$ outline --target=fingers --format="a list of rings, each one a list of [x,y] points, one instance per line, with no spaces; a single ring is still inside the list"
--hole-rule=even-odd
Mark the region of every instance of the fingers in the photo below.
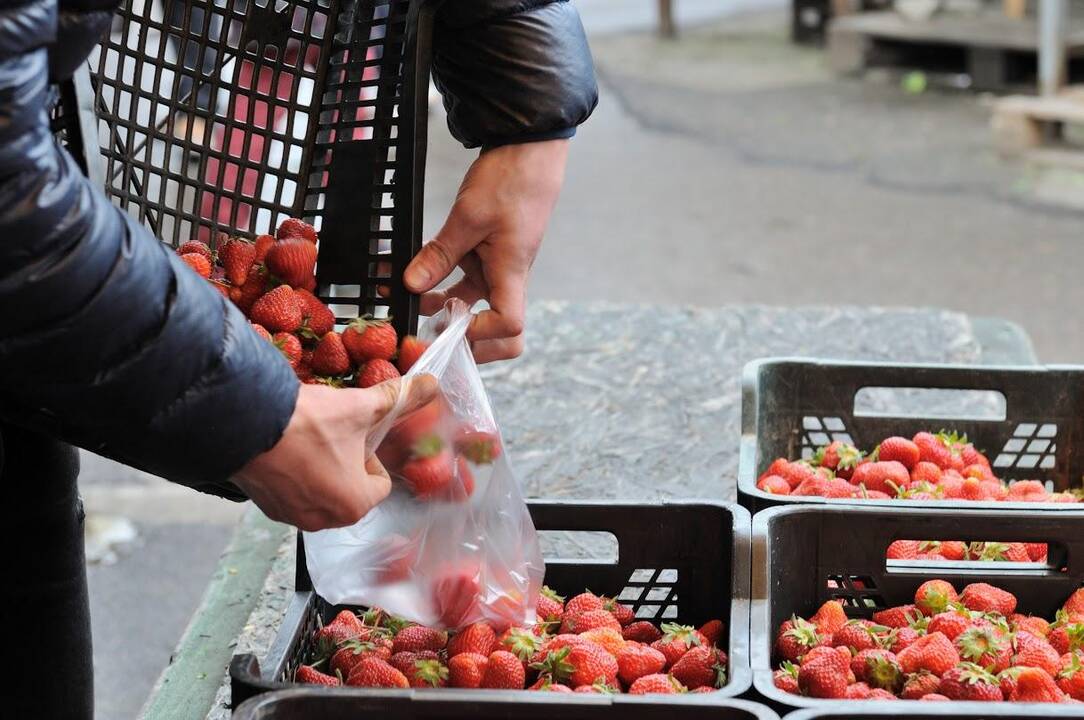
[[[477,363],[482,364],[495,361],[513,359],[521,355],[524,349],[524,337],[520,335],[515,337],[495,340],[483,340],[472,343],[472,353]]]
[[[389,413],[396,405],[402,392],[406,392],[400,411],[404,414],[412,412],[433,399],[437,391],[437,380],[431,375],[425,374],[407,378],[398,378],[380,383],[370,388],[351,391],[364,394],[368,415],[372,422],[377,422]]]
[[[478,224],[471,220],[462,203],[457,202],[453,207],[443,227],[429,243],[425,244],[408,266],[404,274],[404,283],[410,291],[417,293],[428,292],[447,277],[455,268],[463,257],[481,240],[477,228]]]
[[[467,337],[473,341],[513,338],[522,335],[524,328],[525,299],[527,278],[526,272],[515,272],[510,274],[494,277],[491,282],[491,291],[488,299],[491,308],[478,313],[472,321]]]

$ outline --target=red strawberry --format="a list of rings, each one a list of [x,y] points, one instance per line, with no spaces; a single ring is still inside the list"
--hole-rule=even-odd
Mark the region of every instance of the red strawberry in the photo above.
[[[444,446],[439,437],[431,436],[415,444],[413,457],[402,466],[400,473],[408,488],[417,497],[423,499],[433,499],[444,495],[453,479],[455,473],[453,456]]]
[[[570,616],[566,613],[561,629],[562,632],[572,632],[579,634],[597,628],[611,628],[621,633],[622,629],[620,623],[610,612],[601,609]]]
[[[758,479],[771,475],[778,475],[783,476],[782,470],[790,464],[790,461],[786,458],[780,458],[776,459],[771,463],[766,471],[760,475]]]
[[[900,488],[906,488],[910,480],[910,474],[904,465],[895,461],[879,461],[864,464],[857,467],[854,472],[851,479],[851,484],[864,486],[867,490],[884,492],[894,496]]]
[[[865,700],[869,699],[871,692],[870,686],[863,682],[856,682],[847,686],[843,698],[850,700]]]
[[[318,339],[330,332],[334,329],[335,317],[331,310],[311,292],[305,289],[299,289],[295,291],[301,304],[304,327],[303,331],[307,336]]]
[[[283,282],[292,287],[308,287],[313,279],[317,257],[316,246],[304,239],[293,238],[279,241],[272,246],[267,253],[265,263],[269,271]]]
[[[984,583],[973,583],[966,586],[960,594],[959,601],[964,607],[981,612],[995,612],[1007,617],[1013,614],[1016,608],[1017,600],[1012,594],[988,584]]]
[[[586,631],[579,635],[582,639],[592,642],[601,646],[616,658],[619,653],[624,649],[626,642],[623,638],[621,632],[611,627],[601,627]]]
[[[931,616],[945,611],[949,604],[956,602],[958,595],[952,584],[946,581],[937,579],[924,582],[916,591],[914,601],[915,606],[927,616]]]
[[[725,630],[725,625],[723,621],[719,619],[712,619],[703,624],[698,630],[705,638],[708,644],[714,646],[718,646],[723,637]]]
[[[488,664],[488,656],[475,653],[469,652],[458,654],[448,659],[449,678],[449,686],[457,688],[476,688],[480,686]]]
[[[931,617],[927,626],[927,632],[940,632],[950,639],[955,641],[959,635],[971,627],[971,617],[966,611],[962,612],[955,610],[947,610]]]
[[[624,685],[630,685],[637,679],[646,675],[659,673],[666,667],[666,657],[659,651],[646,645],[631,642],[617,655],[618,669],[618,674]]]
[[[876,455],[879,461],[899,461],[909,472],[919,463],[920,451],[917,445],[909,439],[894,436],[886,439],[879,445]]]
[[[426,660],[439,660],[439,655],[433,651],[421,651],[417,652],[409,651],[402,651],[394,654],[386,661],[409,678],[407,679],[411,681],[411,674],[415,667],[415,662]]]
[[[317,630],[314,634],[313,641],[317,655],[325,657],[333,653],[338,645],[352,639],[362,637],[367,638],[369,632],[353,612],[343,609],[331,622]]]
[[[1084,622],[1084,587],[1074,591],[1066,601],[1062,607],[1069,619],[1074,622]]]
[[[440,618],[440,625],[452,627],[465,625],[464,621],[476,608],[479,596],[478,568],[468,566],[459,568],[453,567],[439,573],[432,586],[432,599]]]
[[[1003,697],[1001,689],[996,678],[990,673],[978,665],[971,663],[961,663],[944,673],[938,688],[938,692],[951,700],[966,701],[1002,701]]]
[[[1053,645],[1053,641],[1049,636],[1051,630],[1050,625],[1045,619],[1038,617],[1018,614],[1014,614],[1008,618],[1012,632],[1023,630],[1038,636],[1046,638]],[[1063,654],[1068,651],[1062,651],[1055,645],[1056,650]]]
[[[374,657],[386,661],[391,658],[393,644],[389,638],[373,634],[368,630],[357,638],[343,643],[332,656],[329,665],[332,671],[337,671],[342,677],[347,678],[360,661],[368,657]]]
[[[385,320],[368,318],[359,318],[350,323],[343,332],[343,339],[350,356],[354,363],[360,365],[369,360],[376,359],[390,361],[395,354],[397,339],[396,331],[392,325]]]
[[[945,436],[932,434],[927,432],[920,432],[914,436],[912,440],[919,449],[921,460],[935,464],[943,470],[951,468],[959,470],[963,468],[963,463],[961,458],[950,450],[945,440]]]
[[[918,638],[915,642],[901,651],[897,656],[901,669],[908,674],[922,670],[926,670],[940,677],[949,669],[956,665],[960,660],[958,652],[952,642],[941,633],[932,633]]]
[[[241,286],[245,284],[251,268],[255,259],[256,251],[255,246],[250,242],[237,238],[231,238],[219,247],[219,259],[222,264],[227,279],[235,286]]]
[[[552,630],[559,626],[564,614],[563,598],[557,594],[547,586],[543,586],[537,603],[536,612],[538,620],[540,624],[546,624]]]
[[[573,690],[574,693],[591,694],[600,694],[609,695],[618,694],[621,692],[619,688],[602,683],[595,683],[591,685],[584,685],[577,687]]]
[[[885,638],[885,642],[890,650],[898,655],[904,648],[908,647],[915,642],[922,635],[912,627],[894,628]]]
[[[834,441],[828,445],[818,450],[813,459],[814,463],[831,470],[844,479],[849,479],[850,475],[862,459],[863,453],[852,445],[838,441]]]
[[[1013,702],[1050,702],[1054,703],[1063,702],[1064,696],[1052,676],[1044,670],[1032,667],[1020,668],[1016,677],[1015,686],[1009,699]]]
[[[500,440],[495,433],[477,430],[465,429],[458,434],[455,441],[455,450],[476,465],[491,464],[499,457],[501,450]]]
[[[877,648],[859,651],[850,662],[850,668],[856,679],[865,683],[872,688],[882,688],[897,692],[903,684],[904,677],[895,654],[887,650]]]
[[[848,620],[846,613],[841,603],[835,600],[829,600],[822,605],[810,619],[810,622],[816,626],[819,634],[824,635],[829,635],[835,632],[844,626]]]
[[[501,650],[490,653],[480,687],[496,689],[515,689],[522,690],[525,685],[525,671],[522,663],[514,654]]]
[[[1052,676],[1057,675],[1061,668],[1060,655],[1045,639],[1024,631],[1019,631],[1013,637],[1014,653],[1011,660],[1011,665],[1019,667],[1033,667],[1042,669]]]
[[[453,657],[462,653],[472,653],[487,656],[494,650],[497,643],[497,634],[488,623],[480,622],[468,626],[457,633],[449,640],[447,646],[448,656]]]
[[[272,235],[263,234],[257,236],[254,242],[255,252],[254,262],[263,263],[269,250],[276,241]]]
[[[942,541],[938,550],[941,556],[946,559],[955,561],[964,560],[967,555],[966,545],[960,541]]]
[[[900,695],[900,699],[916,700],[932,693],[936,693],[940,683],[940,678],[926,671],[921,671],[906,676]]]
[[[1034,562],[1045,562],[1048,554],[1048,545],[1045,543],[1025,543],[1025,546],[1029,559]]]
[[[565,615],[575,615],[594,610],[599,610],[603,609],[603,601],[600,597],[589,592],[585,592],[575,596],[568,600],[565,606]]]
[[[526,664],[541,650],[543,643],[542,639],[532,631],[525,628],[517,628],[513,627],[505,631],[496,641],[494,648],[505,650],[513,654]]]
[[[211,250],[206,243],[198,240],[191,240],[182,244],[176,251],[179,256],[183,256],[187,254],[198,254],[204,257],[207,261],[209,266],[213,266],[214,262],[214,258]]]
[[[786,621],[781,625],[776,641],[776,652],[786,661],[799,661],[807,652],[820,643],[821,639],[816,628],[812,623],[800,618],[792,617],[790,621]]]
[[[238,287],[229,288],[229,297],[246,315],[250,315],[252,307],[265,293],[267,289],[267,282],[265,274],[259,270],[257,266],[253,266],[250,270],[244,286]]]
[[[784,661],[778,670],[773,673],[773,685],[779,689],[792,694],[800,694],[800,690],[798,684],[798,677],[799,667],[793,663],[788,661]]]
[[[308,665],[301,665],[297,670],[294,678],[295,682],[301,683],[331,686],[338,686],[341,684],[338,677],[325,674]]]
[[[569,677],[571,684],[575,686],[591,684],[600,680],[612,685],[617,684],[618,662],[614,657],[601,646],[590,642],[586,642],[567,648],[566,662],[572,669]]]
[[[206,279],[211,277],[212,266],[206,257],[198,253],[187,253],[180,256],[180,259],[202,277]]]
[[[623,628],[622,634],[625,640],[630,641],[635,641],[647,644],[651,644],[662,637],[662,631],[649,621],[637,621]]]
[[[815,481],[821,478],[809,463],[802,461],[789,462],[784,466],[782,466],[777,474],[781,476],[790,484],[792,491],[796,489],[805,481]]]
[[[385,661],[372,656],[362,659],[352,670],[346,682],[348,686],[361,687],[406,688],[410,687],[409,681],[404,674],[390,665]]]
[[[276,238],[280,241],[290,238],[302,238],[314,244],[318,242],[318,236],[317,232],[313,226],[297,218],[289,218],[280,224],[276,232]]]
[[[1057,686],[1071,698],[1084,701],[1084,657],[1080,652],[1065,653],[1061,659],[1061,668],[1056,678]]]
[[[789,495],[791,492],[791,486],[785,479],[780,476],[774,475],[769,475],[758,480],[756,484],[757,489],[771,494],[782,495]]]
[[[1010,543],[988,542],[984,545],[978,559],[986,561],[1025,562],[1032,562],[1026,547],[1023,543]]]
[[[294,332],[300,327],[302,320],[302,314],[300,304],[293,290],[287,286],[279,286],[262,296],[252,305],[250,316],[252,321],[262,325],[272,332]]]
[[[664,623],[661,628],[664,633],[663,637],[651,644],[653,647],[661,651],[667,659],[667,667],[671,667],[675,663],[692,647],[706,644],[706,639],[696,630],[690,626],[684,626],[673,623]]]
[[[417,361],[429,346],[429,342],[423,341],[412,335],[407,335],[402,340],[399,347],[397,361],[398,370],[405,375]]]
[[[988,669],[992,672],[997,673],[1009,667],[1012,656],[1012,648],[1008,637],[1000,631],[992,627],[971,627],[955,638],[955,644],[962,659]]]
[[[409,672],[404,673],[407,677],[411,687],[419,688],[442,687],[446,686],[448,682],[449,670],[437,659],[420,659],[415,661],[414,666]]]
[[[644,676],[636,680],[628,689],[628,694],[633,695],[660,694],[677,694],[686,692],[685,688],[675,679],[671,675],[659,673]]]
[[[904,605],[890,608],[874,613],[872,618],[875,623],[892,628],[903,628],[911,625],[919,618],[923,616],[914,605]]]
[[[393,652],[417,652],[427,650],[434,652],[443,649],[448,642],[448,633],[442,630],[438,630],[420,625],[413,625],[402,628],[393,638]]]
[[[827,652],[811,658],[807,656],[799,669],[798,680],[799,687],[803,694],[812,697],[828,699],[837,699],[845,697],[850,671],[849,662],[841,653]]]
[[[911,470],[911,480],[913,483],[926,482],[935,485],[941,481],[942,477],[942,472],[940,467],[930,462],[923,461],[917,463]]]
[[[256,333],[258,335],[262,338],[269,342],[273,342],[272,335],[261,325],[254,323],[250,322],[250,325]]]
[[[371,387],[386,381],[395,379],[401,376],[393,365],[389,361],[376,359],[367,361],[364,365],[359,368],[356,379],[357,387],[364,388]]]
[[[832,635],[832,646],[837,647],[847,647],[855,653],[866,650],[880,647],[878,636],[873,628],[880,627],[869,621],[863,620],[850,620],[841,628]]]
[[[1084,648],[1084,623],[1078,622],[1067,622],[1051,629],[1048,634],[1047,639],[1056,652],[1062,655]],[[1065,617],[1064,612],[1060,616]]]
[[[721,688],[727,683],[726,674],[727,658],[724,652],[712,646],[706,646],[693,647],[681,657],[672,667],[671,674],[690,690],[702,687]]]
[[[320,375],[333,376],[339,376],[347,373],[351,370],[350,359],[343,345],[342,337],[337,332],[330,332],[320,340],[314,351],[311,362],[311,366],[314,372]]]
[[[960,450],[961,460],[965,466],[978,465],[983,465],[990,469],[990,463],[987,457],[981,452],[975,449],[971,443],[966,443]]]
[[[896,540],[889,545],[886,551],[886,559],[915,559],[918,553],[920,542],[911,540]]]
[[[296,368],[301,361],[302,347],[299,339],[292,334],[280,332],[273,335],[273,343],[282,353],[292,367]]]

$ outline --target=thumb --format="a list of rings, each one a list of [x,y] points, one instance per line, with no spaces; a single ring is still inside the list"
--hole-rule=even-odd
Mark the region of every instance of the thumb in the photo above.
[[[443,227],[431,241],[424,245],[408,266],[404,274],[404,283],[411,292],[418,293],[427,292],[441,282],[451,273],[466,254],[477,244],[476,233],[470,232],[471,224],[465,220],[461,206],[458,202],[453,207]]]
[[[399,410],[400,414],[404,415],[416,410],[430,401],[437,395],[438,383],[434,376],[427,374],[414,376],[386,381],[369,388],[373,404],[371,414],[373,422],[378,422],[394,409],[401,395],[405,392]]]

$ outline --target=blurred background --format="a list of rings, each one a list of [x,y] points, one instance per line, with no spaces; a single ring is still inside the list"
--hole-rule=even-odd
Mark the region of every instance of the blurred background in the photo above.
[[[1074,142],[1073,122],[1084,123],[1084,106],[1060,85],[1081,78],[1076,56],[1084,56],[1084,3],[1068,2],[1068,18],[1046,27],[1068,59],[1063,74],[1044,72],[1037,51],[1041,34],[1036,2],[902,0],[890,2],[747,0],[578,0],[597,64],[601,95],[598,109],[574,141],[565,189],[532,278],[532,298],[716,306],[734,303],[935,307],[1010,319],[1027,330],[1043,363],[1072,363],[1084,360],[1084,337],[1074,323],[1084,292],[1078,273],[1084,259],[1084,154]],[[89,511],[88,538],[99,718],[134,718],[189,620],[242,509],[85,454],[82,486]],[[438,102],[431,115],[426,191],[426,235],[437,231],[473,156],[449,138]],[[846,347],[846,333],[833,340]]]

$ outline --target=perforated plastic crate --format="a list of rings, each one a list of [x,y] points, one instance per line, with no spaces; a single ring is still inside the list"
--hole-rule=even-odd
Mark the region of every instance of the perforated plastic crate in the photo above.
[[[402,271],[420,246],[433,2],[415,0],[124,0],[108,33],[90,59],[90,79],[62,86],[53,126],[116,203],[146,224],[160,239],[175,246],[194,237],[216,243],[223,233],[253,235],[272,231],[286,217],[303,217],[319,228],[318,293],[343,321],[362,314],[391,315],[400,333],[415,331],[418,299],[402,287]]]
[[[629,707],[610,703],[605,696],[586,696],[592,700],[577,704],[572,714],[564,696],[551,693],[530,693],[512,700],[505,698],[494,700],[488,691],[471,691],[481,703],[444,702],[439,693],[430,693],[424,697],[412,698],[403,691],[378,692],[354,689],[330,693],[306,688],[269,693],[245,702],[233,714],[234,720],[356,720],[361,717],[376,720],[459,720],[465,718],[484,720],[552,720],[557,716],[571,720],[624,720],[629,717]],[[778,720],[778,715],[763,705],[741,700],[725,700],[709,705],[690,705],[681,708],[681,717],[690,720]],[[675,707],[657,698],[636,704],[634,718],[646,720],[668,720],[674,717]]]
[[[640,619],[698,625],[716,617],[727,624],[728,683],[718,692],[672,696],[672,702],[684,704],[711,704],[746,691],[751,685],[748,656],[749,549],[748,540],[749,514],[740,506],[702,501],[651,503],[530,500],[528,504],[537,529],[559,545],[564,555],[571,548],[602,549],[604,557],[546,558],[546,583],[560,594],[570,596],[588,590],[617,598],[632,607]],[[342,607],[332,607],[312,591],[310,582],[299,547],[295,595],[267,656],[259,661],[251,654],[235,655],[230,667],[234,705],[256,694],[298,685],[287,681],[299,665],[311,661],[310,640],[319,622],[329,622]],[[491,690],[481,691],[442,688],[405,691],[410,696],[446,699],[467,711],[481,703],[512,703],[536,693]],[[586,695],[559,695],[567,703],[599,702]],[[618,694],[611,701],[618,704],[642,702],[645,698]],[[348,692],[354,689],[332,688],[328,692]],[[609,544],[596,533],[609,533]],[[561,531],[592,535],[568,536]]]
[[[753,513],[772,506],[816,503],[876,505],[899,507],[1026,509],[1033,511],[1072,511],[1076,504],[949,501],[878,501],[771,495],[756,488],[757,477],[778,457],[795,459],[811,457],[816,447],[838,439],[868,450],[888,436],[946,429],[961,432],[990,458],[995,474],[1005,480],[1034,479],[1044,481],[1051,490],[1062,491],[1084,487],[1084,367],[1005,367],[867,363],[766,358],[746,365],[743,378],[742,434],[738,478],[739,501]]]
[[[755,692],[778,709],[805,707],[862,713],[881,706],[881,701],[824,700],[789,694],[773,686],[774,637],[779,626],[793,615],[809,618],[828,599],[840,600],[850,617],[868,618],[881,609],[913,602],[915,590],[928,579],[941,578],[951,582],[959,589],[971,582],[987,582],[1013,593],[1018,599],[1018,612],[1052,618],[1067,598],[1084,583],[1084,511],[1057,513],[973,509],[947,512],[917,508],[806,506],[775,507],[753,516],[753,600],[751,614],[751,653]],[[1011,541],[1048,543],[1051,548],[1049,563],[1041,566],[1016,563],[939,563],[885,560],[885,549],[895,539],[921,537],[944,537],[959,533],[982,540],[996,538]],[[940,717],[965,717],[963,713],[975,710],[974,703],[947,703],[956,713],[926,708],[937,703],[902,701],[888,704],[901,711],[929,712]],[[1058,705],[1005,704],[1021,716],[1047,717]]]

